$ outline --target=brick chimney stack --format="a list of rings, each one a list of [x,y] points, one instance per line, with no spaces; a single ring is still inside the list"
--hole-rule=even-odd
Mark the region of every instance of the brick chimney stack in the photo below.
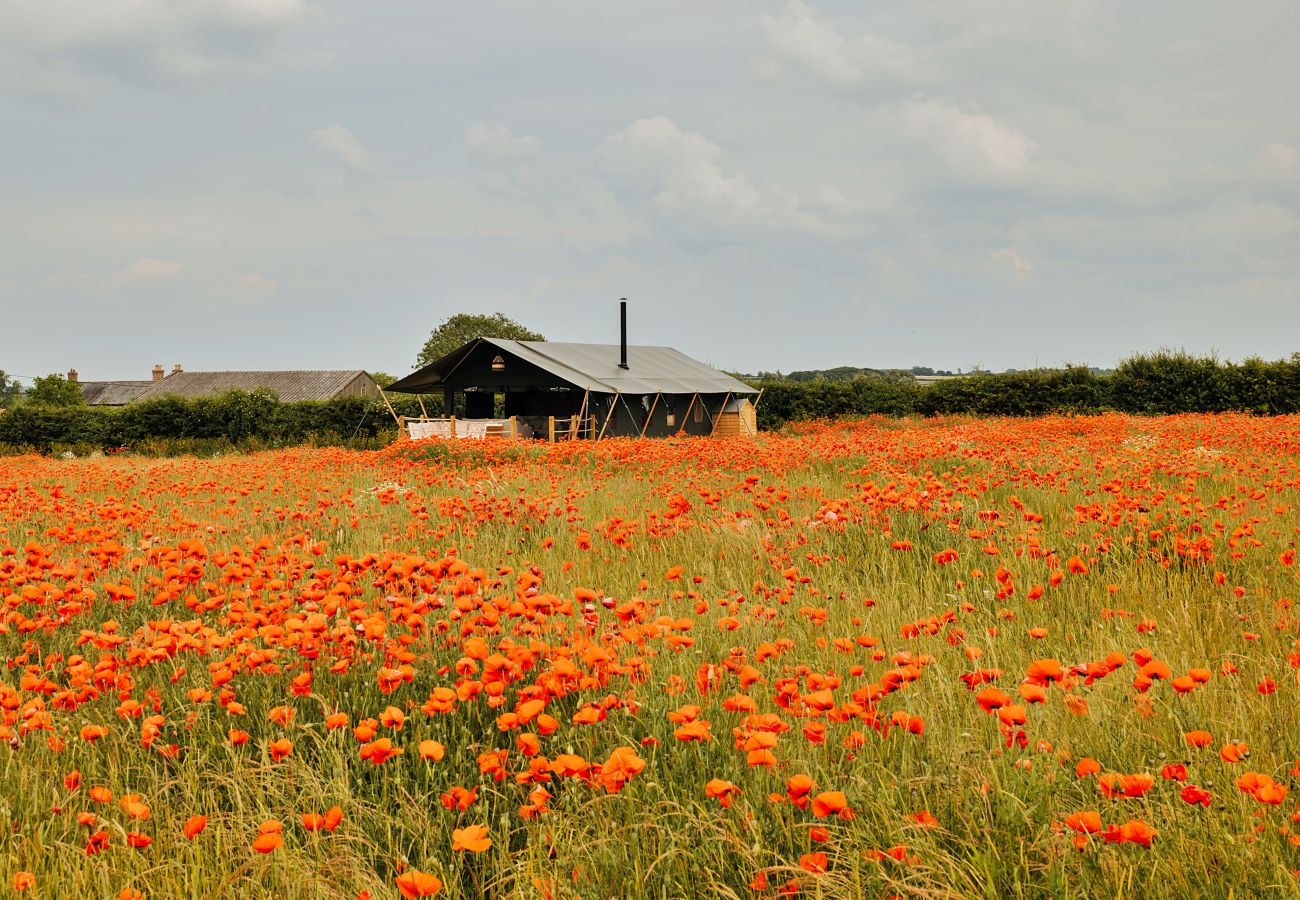
[[[156,364],[152,370],[152,380],[156,382],[164,379],[165,371],[161,364]]]
[[[180,374],[183,370],[181,364],[175,363],[172,370],[172,374]]]
[[[69,382],[76,383],[78,382],[78,371],[74,368],[70,369],[67,375],[67,379]]]

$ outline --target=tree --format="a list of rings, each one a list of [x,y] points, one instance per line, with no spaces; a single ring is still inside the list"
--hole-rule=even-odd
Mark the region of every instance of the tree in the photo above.
[[[528,341],[545,341],[543,336],[497,312],[491,315],[461,313],[450,317],[432,332],[417,358],[417,369],[428,365],[476,338],[483,337]]]
[[[384,372],[369,372],[371,377],[381,388],[385,388],[391,384],[398,380],[397,376]]]
[[[70,382],[63,375],[53,374],[48,376],[35,378],[31,389],[27,391],[24,398],[26,403],[59,407],[82,406],[85,402],[80,386],[75,382]]]
[[[0,370],[0,409],[11,407],[15,405],[21,400],[22,390],[20,382],[16,379],[10,377],[4,370]]]

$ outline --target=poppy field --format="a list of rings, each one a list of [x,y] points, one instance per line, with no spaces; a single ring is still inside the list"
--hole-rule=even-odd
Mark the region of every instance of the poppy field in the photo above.
[[[686,439],[559,444],[405,442],[377,452],[303,448],[205,459],[0,457],[0,840],[2,889],[21,897],[215,898],[614,897],[1088,897],[1283,896],[1300,894],[1300,582],[1300,417],[1104,415],[1078,418],[883,420],[810,424],[751,440]]]

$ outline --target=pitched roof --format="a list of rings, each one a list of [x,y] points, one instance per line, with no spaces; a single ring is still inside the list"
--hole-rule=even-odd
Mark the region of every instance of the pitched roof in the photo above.
[[[153,382],[142,380],[141,381],[77,382],[87,405],[104,406],[123,406],[131,402],[151,386]]]
[[[570,383],[597,393],[650,394],[660,393],[675,394],[714,393],[755,394],[757,390],[670,347],[654,346],[628,346],[628,370],[619,368],[620,345],[614,344],[589,344],[480,338],[391,385],[387,390],[411,393],[423,392],[440,383],[479,341],[486,342]]]
[[[341,370],[319,371],[292,370],[288,371],[254,371],[184,372],[172,373],[159,381],[149,383],[149,387],[135,398],[140,401],[154,399],[169,395],[191,398],[215,394],[234,389],[245,391],[269,389],[275,392],[281,402],[292,402],[329,399],[336,396],[354,379],[366,373],[362,370]]]

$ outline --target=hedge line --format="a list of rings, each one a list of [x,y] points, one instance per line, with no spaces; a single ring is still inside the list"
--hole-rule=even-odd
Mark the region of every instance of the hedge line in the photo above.
[[[232,391],[211,397],[184,399],[172,396],[118,407],[20,405],[0,416],[0,446],[48,452],[58,449],[156,449],[163,453],[182,447],[187,448],[296,445],[307,444],[367,446],[395,437],[394,421],[382,402],[352,396],[328,401],[281,403],[271,391],[256,390],[252,392]],[[399,415],[419,415],[418,400],[402,398],[393,401]]]
[[[1300,413],[1300,353],[1275,363],[1252,360],[1237,364],[1177,353],[1132,356],[1111,374],[1100,375],[1082,367],[951,378],[923,388],[912,381],[865,376],[846,381],[766,382],[759,410],[759,427],[770,431],[790,421],[881,414],[889,416],[955,414],[1031,416],[1055,412],[1086,413],[1113,410],[1141,414],[1238,411],[1267,415]],[[0,416],[0,447],[41,451],[128,448],[163,453],[234,447],[315,444],[374,446],[395,437],[393,420],[382,402],[353,397],[321,402],[280,403],[270,391],[234,392],[191,400],[168,397],[118,408],[21,405]],[[400,396],[392,401],[399,415],[419,415],[418,401]]]
[[[1089,413],[1110,410],[1149,415],[1200,412],[1244,411],[1267,416],[1300,412],[1300,352],[1285,360],[1266,362],[1255,359],[1236,364],[1179,353],[1160,353],[1130,357],[1109,374],[1098,374],[1083,366],[946,379],[925,387],[911,381],[865,376],[842,382],[766,382],[758,411],[760,428],[773,429],[788,421],[879,414],[1036,416],[1051,413]]]

